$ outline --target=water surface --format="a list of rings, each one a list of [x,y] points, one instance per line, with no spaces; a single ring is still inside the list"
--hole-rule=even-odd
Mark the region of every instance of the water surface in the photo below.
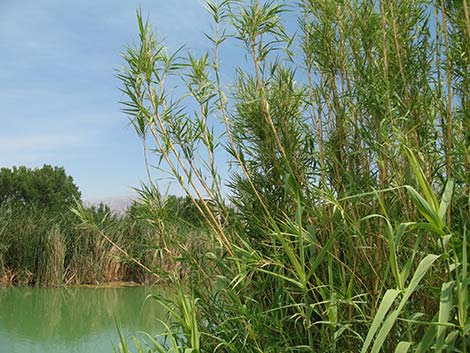
[[[24,288],[11,287],[5,288],[0,288],[0,353],[113,353],[113,345],[118,346],[118,337],[116,329],[116,322],[120,323],[125,337],[129,338],[132,333],[142,330],[156,334],[163,330],[157,319],[164,319],[164,311],[153,299],[144,303],[148,294],[155,294],[155,290],[143,287],[97,288]]]

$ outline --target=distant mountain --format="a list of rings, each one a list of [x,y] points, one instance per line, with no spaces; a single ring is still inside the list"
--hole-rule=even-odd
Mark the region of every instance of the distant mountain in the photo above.
[[[85,201],[85,206],[97,206],[101,203],[106,204],[110,208],[113,213],[118,214],[124,214],[130,205],[139,197],[136,195],[126,195],[122,196],[107,197],[103,198]]]

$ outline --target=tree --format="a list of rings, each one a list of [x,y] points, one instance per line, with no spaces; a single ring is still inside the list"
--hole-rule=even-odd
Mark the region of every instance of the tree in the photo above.
[[[67,207],[73,205],[74,199],[79,199],[81,195],[77,186],[75,185],[72,177],[67,175],[63,167],[53,167],[49,165],[45,165],[41,168],[30,169],[24,166],[0,169],[0,207],[9,204],[32,205],[41,207],[52,208]]]

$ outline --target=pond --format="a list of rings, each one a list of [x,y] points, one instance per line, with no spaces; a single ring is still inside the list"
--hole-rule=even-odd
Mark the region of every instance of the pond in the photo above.
[[[71,288],[44,288],[0,287],[0,353],[112,353],[119,343],[116,322],[118,322],[125,337],[129,338],[132,334],[141,330],[156,334],[163,331],[163,327],[156,319],[165,319],[165,313],[162,307],[154,300],[144,301],[148,294],[155,294],[155,290],[144,287],[94,288],[83,287]]]

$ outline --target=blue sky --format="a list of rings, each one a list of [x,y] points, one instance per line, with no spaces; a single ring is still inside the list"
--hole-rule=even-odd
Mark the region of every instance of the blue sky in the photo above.
[[[123,64],[119,54],[125,46],[135,41],[137,32],[135,11],[139,6],[166,39],[169,47],[176,48],[184,44],[197,51],[203,51],[208,44],[202,33],[209,30],[209,17],[200,1],[194,0],[120,0],[77,0],[73,1],[53,0],[0,0],[0,166],[25,165],[31,167],[39,167],[45,164],[64,166],[68,174],[72,175],[85,199],[97,199],[104,197],[131,194],[131,186],[138,186],[141,180],[146,180],[141,146],[118,102],[124,98],[119,91],[120,83],[115,76],[117,68]]]
[[[211,46],[203,32],[210,32],[211,17],[206,11],[201,0],[40,0],[0,0],[0,167],[23,165],[30,167],[40,167],[44,164],[63,166],[79,187],[85,200],[97,201],[103,198],[133,194],[132,189],[147,181],[141,143],[121,110],[120,101],[127,100],[120,92],[121,83],[116,77],[117,69],[125,64],[119,55],[127,45],[132,45],[138,38],[137,31],[136,10],[140,7],[144,16],[148,17],[171,51],[183,46],[197,54],[203,54]],[[227,84],[234,76],[237,65],[247,69],[244,53],[238,41],[226,41],[221,56],[222,78]],[[228,176],[223,155],[218,164],[223,174]],[[297,17],[291,13],[288,25],[295,26]],[[169,193],[182,193],[174,182]],[[166,175],[154,170],[153,178],[160,179]],[[167,189],[166,181],[160,181],[162,191]]]

